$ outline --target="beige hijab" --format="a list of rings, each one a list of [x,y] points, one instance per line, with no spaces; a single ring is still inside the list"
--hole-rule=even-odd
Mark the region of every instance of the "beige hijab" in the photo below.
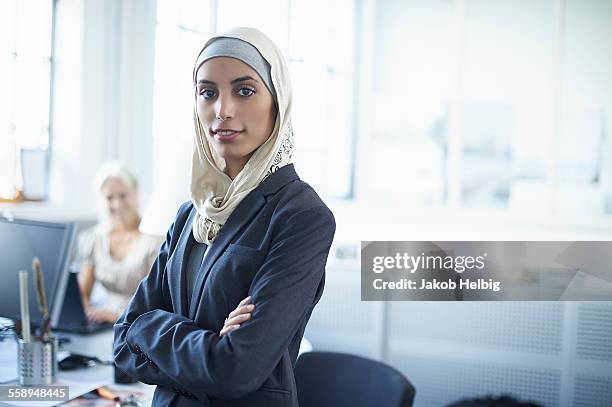
[[[210,136],[207,129],[202,126],[197,114],[197,107],[194,102],[194,122],[196,131],[192,164],[190,187],[190,197],[197,211],[193,226],[193,234],[196,241],[210,245],[231,214],[241,201],[269,175],[291,162],[293,143],[293,133],[290,119],[292,103],[292,92],[287,64],[279,48],[266,36],[257,29],[242,27],[233,29],[221,35],[213,37],[205,44],[204,49],[216,38],[223,37],[235,38],[248,42],[256,48],[271,66],[271,75],[278,105],[278,112],[274,128],[270,136],[261,146],[257,148],[241,172],[232,180],[225,172],[225,160],[218,154],[210,143]]]

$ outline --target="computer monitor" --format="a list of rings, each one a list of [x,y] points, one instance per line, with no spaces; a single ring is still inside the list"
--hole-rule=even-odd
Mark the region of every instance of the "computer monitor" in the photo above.
[[[51,326],[55,327],[58,321],[68,274],[68,269],[75,237],[75,226],[70,223],[56,223],[10,218],[0,216],[0,316],[16,320],[20,319],[20,307],[18,274],[19,270],[28,270],[30,319],[32,324],[37,326],[40,322],[42,314],[39,310],[34,275],[32,271],[32,261],[34,257],[38,257],[41,263],[44,276],[46,294],[50,312]]]

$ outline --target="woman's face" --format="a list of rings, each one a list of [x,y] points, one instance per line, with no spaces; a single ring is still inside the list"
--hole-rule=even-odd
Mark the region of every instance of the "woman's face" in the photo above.
[[[237,163],[243,166],[257,148],[265,142],[271,134],[275,125],[276,113],[272,96],[256,71],[241,61],[233,58],[225,57],[214,57],[201,65],[196,74],[196,93],[197,113],[201,124],[205,128],[217,153],[225,159],[228,164]]]
[[[118,178],[110,177],[102,184],[101,191],[107,205],[113,226],[131,226],[138,217],[138,199],[136,191]]]

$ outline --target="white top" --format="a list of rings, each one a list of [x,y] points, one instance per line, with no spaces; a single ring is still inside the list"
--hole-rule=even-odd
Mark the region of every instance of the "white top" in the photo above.
[[[97,226],[81,232],[78,241],[78,260],[82,266],[93,266],[95,270],[95,278],[108,292],[106,307],[112,310],[121,311],[125,308],[136,290],[140,282],[149,272],[155,260],[164,237],[145,234],[140,234],[138,240],[134,243],[128,254],[121,262],[112,258],[110,252],[110,233],[101,231]]]

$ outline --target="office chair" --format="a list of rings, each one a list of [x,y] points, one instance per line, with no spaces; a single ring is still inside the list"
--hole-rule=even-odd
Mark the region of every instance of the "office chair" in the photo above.
[[[393,368],[383,363],[348,354],[328,352],[307,352],[299,356],[294,370],[300,407],[341,407],[345,406],[356,407],[408,407],[412,406],[416,390],[403,375]]]

